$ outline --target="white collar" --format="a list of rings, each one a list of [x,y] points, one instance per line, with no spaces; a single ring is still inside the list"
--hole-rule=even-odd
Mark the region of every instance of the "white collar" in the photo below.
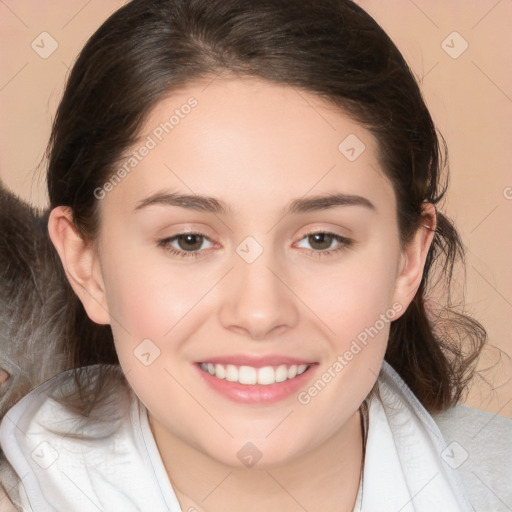
[[[100,504],[111,510],[136,511],[148,507],[154,511],[180,512],[178,502],[167,477],[147,420],[147,411],[134,394],[130,394],[129,415],[115,435],[103,437],[99,434],[106,423],[91,426],[91,432],[99,438],[86,446],[82,441],[60,436],[50,429],[72,424],[77,418],[46,396],[46,392],[53,384],[60,383],[70,372],[66,372],[55,377],[28,394],[6,414],[0,427],[0,443],[11,464],[23,479],[25,490],[34,511],[43,512],[67,509],[82,512],[97,511]],[[458,473],[443,461],[441,454],[446,447],[442,434],[433,419],[392,368],[385,361],[378,381],[381,400],[374,396],[369,405],[369,421],[364,470],[354,512],[431,512],[439,509],[445,512],[473,512],[472,508]],[[56,455],[53,447],[59,457],[46,468],[41,467],[40,461],[48,465]],[[83,488],[78,487],[72,482],[82,482]],[[84,488],[89,497],[84,500]],[[123,505],[121,509],[115,507],[115,503]]]
[[[397,373],[384,360],[379,380],[380,401],[375,397],[371,400],[369,410],[369,423],[364,472],[356,511],[367,512],[383,511],[404,512],[430,512],[439,510],[445,512],[474,512],[459,474],[444,461],[441,454],[446,448],[447,444],[435,422]]]

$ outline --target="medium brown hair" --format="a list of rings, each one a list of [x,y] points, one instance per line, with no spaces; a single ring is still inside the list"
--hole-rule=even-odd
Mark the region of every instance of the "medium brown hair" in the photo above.
[[[311,3],[298,0],[133,0],[109,17],[84,46],[71,72],[53,126],[48,152],[49,164],[47,178],[51,209],[64,204],[72,209],[75,225],[85,240],[93,241],[98,231],[98,202],[93,191],[106,182],[127,150],[136,142],[143,123],[157,103],[185,85],[220,74],[254,77],[306,91],[330,102],[370,131],[378,141],[380,163],[396,194],[398,223],[402,244],[406,244],[422,223],[422,205],[426,202],[438,205],[445,194],[447,182],[446,147],[428,111],[415,78],[396,46],[372,17],[350,0],[317,0]],[[463,260],[464,250],[456,230],[446,216],[437,210],[437,226],[418,291],[404,315],[392,323],[385,357],[429,411],[443,410],[461,399],[487,335],[477,320],[453,309],[449,292],[455,261]],[[100,363],[118,364],[110,327],[92,324],[71,287],[67,283],[72,317],[68,330],[71,363],[76,367]],[[427,292],[436,266],[438,282],[448,291],[445,306],[433,316],[426,311]]]

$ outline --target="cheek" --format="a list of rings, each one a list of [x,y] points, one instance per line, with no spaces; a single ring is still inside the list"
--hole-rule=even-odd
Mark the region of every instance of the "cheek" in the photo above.
[[[354,254],[344,262],[318,271],[304,274],[297,283],[298,294],[317,317],[321,319],[328,328],[329,337],[345,341],[356,337],[361,331],[375,324],[382,314],[390,316],[395,314],[391,304],[396,278],[396,266],[397,256],[390,251],[388,255],[381,254],[377,258],[377,252],[372,251],[365,254]]]
[[[120,260],[114,259],[104,265],[105,284],[109,311],[133,336],[153,337],[161,337],[189,313],[211,286],[212,279],[200,271],[192,271],[184,266],[168,263],[164,257],[154,258],[152,262],[143,252],[130,251],[130,257]]]

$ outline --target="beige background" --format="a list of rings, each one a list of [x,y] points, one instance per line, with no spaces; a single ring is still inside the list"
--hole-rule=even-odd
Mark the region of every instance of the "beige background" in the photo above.
[[[509,140],[512,129],[512,37],[510,29],[512,18],[512,2],[505,0],[359,0],[359,4],[379,22],[397,44],[420,81],[433,117],[448,143],[451,163],[451,185],[444,210],[455,220],[467,249],[466,308],[479,319],[488,330],[490,346],[484,351],[480,368],[493,368],[482,373],[492,384],[492,388],[477,377],[465,403],[512,417],[512,224],[512,145]],[[9,187],[36,205],[45,206],[44,166],[41,162],[54,113],[62,92],[64,80],[80,49],[88,38],[111,13],[125,3],[120,0],[0,0],[0,35],[2,51],[0,58],[0,178]],[[39,54],[51,48],[51,36],[59,46],[46,59]]]

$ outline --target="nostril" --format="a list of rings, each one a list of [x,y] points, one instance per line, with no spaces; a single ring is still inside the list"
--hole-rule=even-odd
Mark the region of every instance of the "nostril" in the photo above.
[[[1,369],[0,370],[0,384],[1,384],[8,379],[10,375],[5,370]]]

